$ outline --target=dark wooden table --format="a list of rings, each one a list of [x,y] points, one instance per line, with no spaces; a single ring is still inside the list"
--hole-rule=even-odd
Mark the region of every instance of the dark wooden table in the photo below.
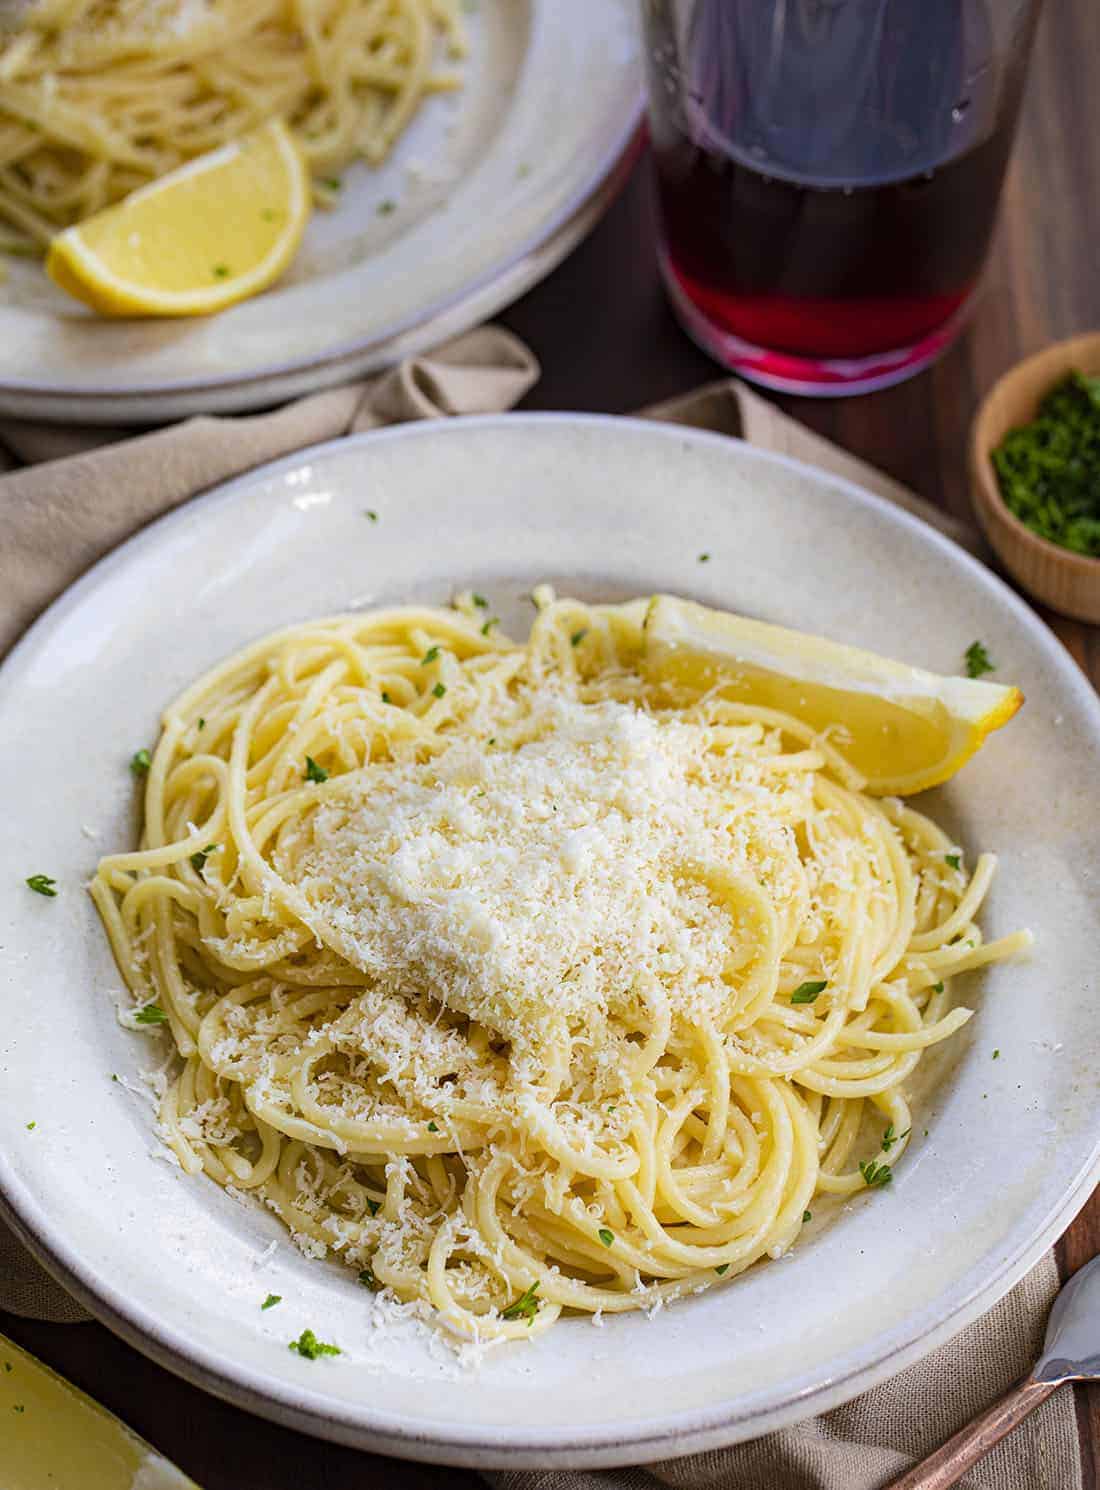
[[[863,398],[836,402],[778,399],[789,412],[961,517],[970,516],[964,451],[968,424],[979,397],[1005,367],[1051,340],[1100,325],[1100,111],[1095,101],[1095,63],[1100,54],[1100,7],[1095,0],[1051,0],[1040,30],[1021,128],[982,302],[967,333],[935,368],[907,384]],[[543,362],[543,378],[526,403],[531,408],[627,412],[714,379],[720,371],[681,334],[665,304],[655,268],[652,200],[646,160],[601,224],[564,265],[501,318],[533,347]],[[0,1332],[7,1333],[111,1408],[210,1490],[302,1490],[328,1485],[427,1487],[468,1490],[483,1483],[471,1474],[394,1463],[321,1443],[246,1415],[195,1390],[146,1360],[99,1325],[56,1326],[0,1315]],[[1059,1264],[1069,1273],[1100,1251],[1100,1191],[1058,1243]],[[1076,1390],[1087,1490],[1100,1490],[1100,1387]],[[1047,615],[1046,619],[1095,684],[1100,688],[1100,631]]]

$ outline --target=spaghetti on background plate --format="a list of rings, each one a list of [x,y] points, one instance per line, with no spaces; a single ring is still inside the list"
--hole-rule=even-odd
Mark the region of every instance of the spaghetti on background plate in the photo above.
[[[27,6],[9,2],[9,15],[0,12],[0,249],[27,251],[44,248],[58,230],[81,221],[180,166],[278,117],[287,120],[314,174],[318,201],[331,203],[340,187],[333,175],[357,157],[380,164],[428,94],[461,86],[453,64],[465,55],[466,43],[459,0],[40,0]]]
[[[1026,931],[986,944],[976,921],[996,864],[984,853],[970,873],[948,835],[897,799],[870,796],[828,729],[659,672],[646,646],[647,601],[591,607],[544,592],[526,645],[503,638],[482,597],[466,594],[452,610],[404,608],[337,617],[269,635],[201,678],[168,708],[147,775],[141,849],[104,857],[91,888],[142,1024],[167,1023],[181,1061],[160,1102],[160,1130],[185,1170],[257,1195],[278,1213],[307,1254],[339,1256],[372,1288],[388,1291],[465,1338],[533,1337],[567,1311],[596,1314],[646,1308],[713,1287],[793,1245],[819,1197],[887,1186],[913,1129],[904,1087],[926,1048],[956,1033],[971,1012],[951,1005],[950,977],[1027,947]]]

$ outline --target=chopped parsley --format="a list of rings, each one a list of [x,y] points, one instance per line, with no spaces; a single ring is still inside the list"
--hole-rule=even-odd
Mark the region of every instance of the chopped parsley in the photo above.
[[[289,1342],[289,1349],[297,1353],[305,1359],[314,1360],[321,1356],[336,1356],[342,1353],[338,1346],[318,1340],[312,1329],[304,1329],[297,1340]]]
[[[368,1267],[360,1271],[357,1276],[360,1283],[373,1291],[378,1291],[381,1286],[378,1281],[371,1268]]]
[[[129,763],[129,768],[134,776],[139,777],[147,774],[151,766],[151,757],[148,749],[142,748],[133,754]]]
[[[710,552],[703,552],[698,555],[698,563],[706,563],[710,561],[711,557]]]
[[[881,1188],[891,1183],[893,1176],[889,1164],[879,1163],[874,1160],[860,1161],[859,1169],[866,1186],[872,1188]]]
[[[499,624],[499,617],[489,617],[483,624],[480,629],[483,636],[488,636],[490,632],[491,628]]]
[[[1100,558],[1100,379],[1074,371],[1046,394],[1033,421],[1010,431],[991,456],[1002,496],[1011,513],[1042,538],[1080,554]]]
[[[382,1202],[374,1200],[368,1196],[366,1199],[366,1206],[371,1217],[375,1217],[382,1208]]]
[[[167,1022],[168,1017],[163,1008],[155,1001],[150,1001],[136,1010],[132,1017],[135,1024],[145,1026],[157,1025]]]
[[[716,1266],[715,1271],[718,1276],[723,1276],[728,1271],[729,1263],[725,1263],[720,1265]]]
[[[378,215],[386,216],[392,214],[396,209],[396,203],[391,199],[386,199],[380,203],[377,209]]]
[[[391,696],[385,689],[381,693],[381,700],[387,704],[391,704],[392,700]]]
[[[577,647],[584,639],[588,633],[587,628],[583,628],[571,634],[570,641],[572,646]]]
[[[312,757],[307,754],[306,761],[305,779],[314,783],[322,783],[326,781],[329,775],[328,771],[318,765]]]
[[[261,1310],[267,1310],[282,1302],[282,1296],[269,1293],[265,1299],[261,1306]]]
[[[973,679],[995,670],[995,666],[982,642],[974,641],[968,647],[964,655],[967,676]]]
[[[324,177],[320,179],[323,186],[335,192],[339,192],[342,188],[342,180],[338,177]]]
[[[932,991],[938,994],[944,992],[944,983],[940,981],[932,985]]]
[[[432,689],[432,694],[437,698],[442,698],[446,693],[446,686],[441,682],[437,682]]]
[[[883,1151],[888,1153],[894,1144],[907,1137],[912,1129],[908,1128],[898,1135],[895,1131],[892,1121],[887,1127],[883,1135],[881,1142],[881,1147]]]
[[[213,265],[213,274],[215,278],[222,279],[229,277],[231,271],[228,265],[223,264]]]
[[[197,729],[200,731],[204,730],[206,722],[204,717],[200,717],[197,723]]]
[[[421,660],[421,665],[427,665],[433,662],[440,656],[440,645],[434,645],[430,647]]]
[[[598,1236],[602,1243],[607,1247],[611,1247],[614,1241],[614,1236],[613,1232],[606,1228],[600,1228],[598,1232]]]
[[[814,980],[804,982],[792,993],[790,1001],[792,1005],[812,1004],[828,985],[828,980]]]
[[[945,862],[951,867],[956,870],[960,869],[961,857],[959,853],[944,854]]]
[[[512,1321],[525,1317],[528,1327],[532,1324],[538,1311],[538,1303],[537,1296],[538,1282],[536,1281],[520,1295],[520,1297],[502,1311],[501,1317],[505,1320]]]
[[[373,509],[365,509],[364,514],[370,522],[377,523],[379,519],[377,511]]]
[[[23,1414],[25,1411],[25,1404],[13,1404],[13,1411],[19,1414]]]
[[[194,853],[190,856],[190,862],[196,872],[201,873],[209,856],[217,850],[219,846],[215,843],[211,843],[201,850]]]
[[[437,1124],[436,1124],[434,1120],[428,1122],[427,1128],[429,1132],[436,1133],[440,1131]]]
[[[36,1121],[32,1120],[25,1125],[28,1131],[34,1130],[36,1126]]]
[[[805,1210],[802,1218],[803,1224],[809,1223],[812,1219],[812,1214],[809,1210]]]
[[[471,598],[474,606],[478,608],[484,609],[488,608],[488,599],[484,596],[477,593],[473,593]]]
[[[36,893],[48,897],[56,897],[58,893],[55,879],[45,874],[35,874],[28,877],[25,882],[30,889]]]
[[[1001,1053],[999,1048],[995,1048],[992,1053],[992,1059],[994,1060],[999,1059]],[[28,1126],[34,1126],[32,1124]]]

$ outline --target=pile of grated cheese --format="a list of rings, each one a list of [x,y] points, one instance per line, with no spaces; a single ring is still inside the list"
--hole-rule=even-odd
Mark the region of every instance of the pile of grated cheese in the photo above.
[[[564,693],[542,692],[534,701],[529,739],[510,749],[459,736],[428,762],[379,762],[358,785],[317,807],[301,826],[292,876],[350,962],[371,975],[376,987],[409,996],[425,993],[526,1049],[535,1049],[570,1026],[591,1032],[638,1009],[640,977],[662,983],[675,1013],[728,998],[722,971],[752,952],[737,942],[749,934],[699,880],[708,865],[752,873],[779,907],[806,891],[794,830],[810,808],[808,775],[771,775],[761,749],[714,748],[713,732],[700,723],[650,714],[632,704],[613,701],[586,704]]]

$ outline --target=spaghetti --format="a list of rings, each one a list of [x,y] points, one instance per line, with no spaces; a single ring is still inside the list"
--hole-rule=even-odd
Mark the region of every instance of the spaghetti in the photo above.
[[[951,1006],[949,978],[1024,948],[1026,932],[984,944],[976,919],[996,865],[984,854],[969,876],[940,828],[899,801],[871,799],[829,742],[796,718],[660,680],[646,664],[643,602],[597,608],[545,596],[526,646],[511,643],[469,596],[452,611],[407,608],[340,617],[267,636],[192,685],[167,711],[147,779],[142,847],[103,858],[91,890],[143,1022],[167,1020],[181,1063],[160,1104],[161,1132],[185,1170],[263,1197],[307,1252],[337,1254],[369,1282],[469,1338],[524,1337],[547,1329],[564,1310],[596,1313],[647,1308],[712,1287],[793,1244],[816,1195],[846,1195],[885,1183],[911,1139],[905,1084],[927,1048],[957,1032],[971,1011]]]
[[[458,60],[467,48],[457,0],[37,0],[6,33],[0,26],[0,247],[15,251],[42,248],[58,230],[87,217],[200,154],[208,152],[277,116],[288,120],[315,174],[318,200],[330,204],[339,185],[328,178],[358,156],[375,165],[383,161],[427,94],[460,86],[459,74],[437,64],[440,51]]]

